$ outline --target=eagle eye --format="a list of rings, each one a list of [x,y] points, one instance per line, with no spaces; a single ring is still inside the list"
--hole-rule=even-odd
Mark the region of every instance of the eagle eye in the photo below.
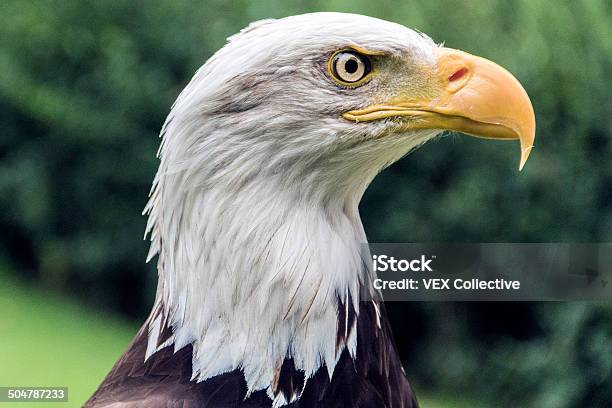
[[[344,85],[357,85],[361,83],[364,78],[366,78],[371,71],[371,64],[369,58],[366,56],[351,50],[343,50],[335,53],[330,60],[330,72],[333,78],[341,84]]]

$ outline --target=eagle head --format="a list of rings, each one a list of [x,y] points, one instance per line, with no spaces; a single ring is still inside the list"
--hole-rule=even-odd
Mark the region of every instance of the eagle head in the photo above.
[[[162,130],[161,161],[147,208],[152,256],[158,254],[159,285],[149,339],[148,356],[171,344],[177,350],[193,344],[193,378],[199,381],[233,370],[242,370],[249,392],[265,389],[278,407],[300,394],[278,396],[278,370],[289,357],[307,381],[323,366],[332,378],[337,359],[344,350],[357,359],[356,321],[345,318],[360,314],[360,289],[367,277],[367,267],[360,256],[360,245],[367,242],[358,213],[358,204],[365,189],[379,171],[446,129],[487,138],[520,140],[522,168],[529,154],[535,134],[534,112],[526,92],[508,71],[485,59],[435,44],[429,37],[400,25],[364,16],[336,13],[316,13],[254,23],[233,37],[201,67],[177,99]],[[159,330],[166,325],[172,328],[172,337],[159,341]]]

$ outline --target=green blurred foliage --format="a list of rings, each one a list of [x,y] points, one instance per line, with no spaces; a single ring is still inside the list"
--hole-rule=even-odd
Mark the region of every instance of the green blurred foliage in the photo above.
[[[536,147],[524,171],[517,174],[518,143],[492,142],[452,135],[426,145],[380,175],[365,195],[361,211],[371,241],[441,241],[503,242],[610,241],[612,237],[612,108],[612,3],[608,0],[428,1],[305,0],[301,1],[127,1],[3,0],[0,4],[0,245],[0,259],[7,268],[65,293],[73,293],[97,306],[142,317],[153,299],[155,268],[143,265],[147,246],[141,239],[145,221],[140,215],[156,168],[157,134],[174,98],[193,73],[232,34],[253,20],[320,10],[356,12],[395,21],[427,33],[439,42],[487,57],[510,69],[522,82],[533,100],[538,124]],[[429,387],[482,396],[500,404],[541,407],[602,406],[612,400],[612,316],[609,304],[509,304],[504,306],[481,304],[392,305],[392,311],[411,377]],[[401,325],[405,320],[424,322],[417,334]]]
[[[31,404],[38,408],[56,408],[79,407],[88,399],[112,367],[117,358],[126,347],[138,328],[136,324],[128,322],[124,319],[99,313],[59,294],[34,288],[0,272],[1,283],[0,290],[0,356],[0,386],[57,386],[68,387],[68,403],[53,402]],[[29,404],[2,402],[2,408],[27,408]]]

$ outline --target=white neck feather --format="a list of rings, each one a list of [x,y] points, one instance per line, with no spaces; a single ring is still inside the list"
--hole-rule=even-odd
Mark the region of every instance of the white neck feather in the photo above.
[[[307,379],[324,364],[331,375],[340,352],[346,347],[354,354],[356,340],[354,335],[337,351],[336,346],[338,299],[348,307],[348,299],[352,299],[354,310],[358,310],[359,280],[363,272],[360,255],[360,244],[366,240],[356,213],[339,212],[299,202],[273,185],[256,185],[239,192],[230,202],[223,198],[223,187],[191,197],[179,217],[182,221],[174,242],[169,243],[167,252],[162,248],[160,256],[160,278],[157,301],[164,305],[174,331],[172,341],[176,350],[190,343],[194,346],[193,377],[200,381],[238,368],[243,369],[249,392],[270,387],[284,358],[293,358],[296,369],[303,370]],[[148,355],[156,351],[156,347],[148,350]]]
[[[193,378],[199,381],[237,369],[243,370],[249,392],[265,389],[273,399],[272,387],[284,358],[292,358],[296,369],[303,370],[306,380],[324,365],[331,377],[338,358],[345,347],[354,356],[357,341],[355,327],[344,328],[349,335],[344,343],[336,347],[339,307],[350,307],[358,314],[361,288],[368,272],[364,265],[362,245],[367,242],[357,209],[360,193],[348,200],[316,202],[298,196],[294,190],[286,190],[271,180],[244,185],[240,190],[231,192],[222,184],[204,190],[176,191],[163,200],[164,182],[160,182],[151,200],[158,205],[173,199],[174,205],[169,208],[153,208],[152,255],[159,251],[159,283],[155,309],[161,306],[174,334],[165,344],[154,343],[163,327],[161,314],[152,324],[147,358],[161,348],[174,343],[175,352],[189,344],[193,344]],[[177,174],[166,177],[176,181]],[[282,400],[277,406],[290,402]]]

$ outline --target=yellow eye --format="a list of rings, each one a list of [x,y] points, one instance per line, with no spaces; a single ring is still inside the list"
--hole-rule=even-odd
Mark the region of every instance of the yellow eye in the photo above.
[[[369,59],[365,56],[353,51],[341,51],[333,55],[330,62],[331,72],[335,79],[342,83],[349,84],[356,84],[368,75],[371,71],[371,64]]]

